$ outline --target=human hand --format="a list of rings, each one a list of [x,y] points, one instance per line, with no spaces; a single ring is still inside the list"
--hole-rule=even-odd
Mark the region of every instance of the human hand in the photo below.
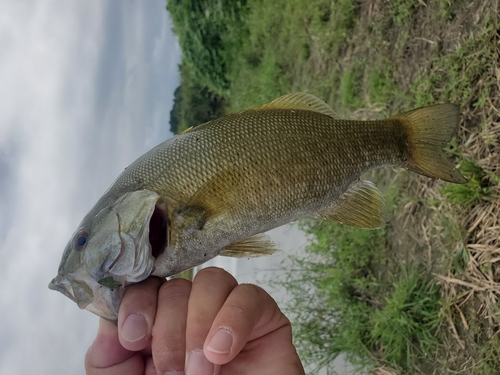
[[[291,339],[291,328],[289,320],[282,314],[274,300],[261,288],[248,284],[239,285],[231,275],[219,268],[206,268],[198,273],[192,283],[182,279],[175,279],[162,283],[161,279],[151,278],[128,288],[120,307],[117,326],[101,319],[97,336],[86,356],[85,363],[88,375],[147,375],[184,374],[188,375],[229,374],[233,375],[256,374],[285,374],[294,375],[305,374]]]

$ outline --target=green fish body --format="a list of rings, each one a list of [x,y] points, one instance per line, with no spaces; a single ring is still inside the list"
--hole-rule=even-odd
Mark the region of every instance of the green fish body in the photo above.
[[[387,221],[382,195],[371,182],[360,180],[360,176],[371,169],[387,166],[401,166],[418,173],[456,183],[464,183],[465,179],[445,156],[443,149],[456,131],[459,121],[458,107],[449,103],[418,109],[379,121],[350,121],[338,119],[329,106],[310,94],[296,93],[281,97],[261,107],[226,116],[186,131],[164,142],[139,158],[123,172],[83,220],[64,252],[58,275],[48,286],[63,293],[85,308],[111,321],[116,321],[119,304],[125,287],[153,275],[166,277],[196,266],[218,255],[237,256],[257,256],[273,253],[273,244],[261,233],[303,217],[318,217],[366,228],[380,227]]]

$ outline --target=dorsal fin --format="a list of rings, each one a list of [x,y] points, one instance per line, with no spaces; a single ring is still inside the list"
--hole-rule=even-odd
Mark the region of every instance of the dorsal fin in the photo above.
[[[193,131],[194,126],[192,126],[188,128],[183,130],[184,131],[182,131],[177,134],[184,134],[190,132],[192,129]]]
[[[276,99],[257,108],[255,110],[270,109],[284,109],[307,110],[324,114],[334,118],[338,118],[335,112],[331,109],[329,105],[322,100],[311,94],[298,92],[298,93],[287,94]]]

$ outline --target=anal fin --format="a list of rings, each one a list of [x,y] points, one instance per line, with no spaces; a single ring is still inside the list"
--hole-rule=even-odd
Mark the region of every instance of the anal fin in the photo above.
[[[227,246],[221,251],[219,255],[223,256],[239,258],[245,258],[265,256],[274,254],[275,252],[280,251],[276,248],[276,244],[267,236],[262,234],[257,234],[241,242],[235,243]]]
[[[351,185],[347,191],[337,200],[333,204],[318,212],[316,215],[322,218],[334,220],[347,225],[363,228],[375,229],[383,226],[388,220],[383,196],[372,182],[360,180]]]

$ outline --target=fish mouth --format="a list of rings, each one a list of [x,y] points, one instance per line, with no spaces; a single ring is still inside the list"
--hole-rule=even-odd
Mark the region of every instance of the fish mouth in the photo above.
[[[48,284],[49,289],[57,291],[61,293],[70,299],[74,302],[77,303],[75,295],[74,295],[72,287],[69,284],[68,280],[64,277],[59,274]]]
[[[80,309],[85,309],[103,318],[116,324],[118,315],[118,309],[124,293],[124,288],[110,289],[99,284],[93,279],[89,273],[81,269],[76,270],[76,274],[65,274],[67,275],[58,274],[49,284],[49,289],[60,292],[77,304]]]
[[[168,238],[167,233],[169,225],[168,217],[165,211],[157,205],[155,205],[155,208],[150,220],[149,225],[149,240],[151,247],[151,254],[155,259],[159,257],[166,249],[168,244]]]

